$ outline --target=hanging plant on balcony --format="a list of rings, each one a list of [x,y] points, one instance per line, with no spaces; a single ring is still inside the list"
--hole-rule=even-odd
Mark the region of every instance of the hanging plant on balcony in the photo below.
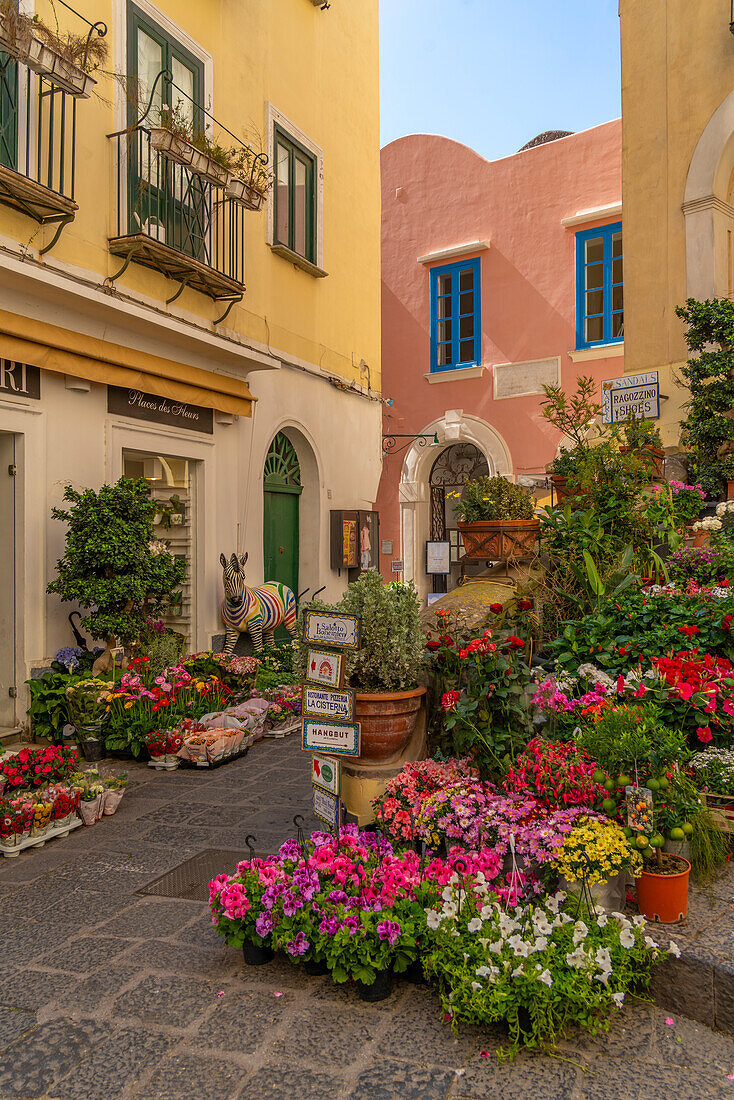
[[[62,90],[77,98],[87,98],[96,81],[91,74],[107,59],[107,45],[98,34],[78,35],[67,33],[60,35],[58,25],[54,31],[37,16],[32,17],[17,11],[11,0],[0,0],[0,48],[35,72],[47,77],[49,81]]]
[[[256,211],[260,210],[274,179],[274,174],[267,168],[268,158],[264,152],[257,153],[248,145],[232,150],[231,174],[227,184],[227,194],[235,201],[249,209]]]
[[[215,187],[222,188],[227,185],[232,161],[231,153],[217,143],[210,140],[205,133],[196,127],[186,114],[181,100],[172,108],[164,106],[161,110],[159,125],[150,129],[151,146],[168,159],[189,169]]]

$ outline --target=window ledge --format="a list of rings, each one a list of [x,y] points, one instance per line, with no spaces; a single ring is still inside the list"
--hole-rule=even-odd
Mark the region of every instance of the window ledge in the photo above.
[[[286,246],[279,244],[271,244],[270,247],[272,252],[280,256],[306,272],[317,278],[324,278],[328,276],[328,272],[320,268]]]
[[[599,359],[617,358],[624,357],[624,342],[620,341],[582,349],[570,350],[569,355],[572,362],[584,362]]]
[[[476,379],[481,377],[485,369],[485,365],[481,365],[431,372],[423,376],[432,384],[460,380]]]

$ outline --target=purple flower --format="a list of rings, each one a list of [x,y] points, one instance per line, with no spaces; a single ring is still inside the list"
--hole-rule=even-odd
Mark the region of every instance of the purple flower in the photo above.
[[[273,919],[270,912],[264,912],[256,919],[255,928],[258,936],[264,938],[272,932],[273,928]]]
[[[298,844],[295,839],[289,839],[279,848],[279,857],[281,860],[296,861],[299,859],[300,852]]]
[[[338,904],[347,902],[347,894],[341,890],[332,890],[329,894],[327,898],[328,901]]]
[[[359,926],[359,919],[355,914],[349,913],[341,923],[341,927],[349,930],[350,934],[354,934],[357,930]]]
[[[340,926],[338,920],[333,917],[328,918],[324,917],[320,923],[319,931],[323,934],[334,936],[338,931]]]
[[[303,900],[292,893],[285,894],[283,900],[283,912],[286,917],[294,916],[297,911],[303,907]]]
[[[309,942],[306,938],[304,932],[298,932],[295,939],[286,945],[287,952],[293,956],[300,956],[306,953],[310,946]]]
[[[376,929],[378,935],[381,940],[388,940],[390,947],[394,945],[401,931],[400,923],[386,920],[377,924]]]

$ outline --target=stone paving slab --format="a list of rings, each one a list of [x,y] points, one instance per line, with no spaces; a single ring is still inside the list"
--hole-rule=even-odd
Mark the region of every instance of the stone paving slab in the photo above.
[[[397,981],[388,1000],[374,1006],[360,1002],[353,989],[324,977],[310,978],[284,958],[263,967],[245,967],[241,954],[218,940],[206,905],[134,893],[142,886],[205,847],[238,848],[246,830],[256,833],[258,852],[271,850],[293,833],[292,815],[302,813],[308,830],[320,827],[311,814],[307,759],[294,739],[256,744],[247,757],[209,773],[160,773],[132,763],[113,767],[131,772],[131,787],[116,815],[61,842],[0,865],[0,1100],[398,1100],[625,1100],[734,1098],[734,1040],[677,1014],[635,1001],[613,1016],[606,1036],[574,1032],[560,1045],[556,1059],[523,1053],[512,1063],[497,1063],[496,1052],[503,1039],[502,1029],[448,1028],[429,990]],[[667,987],[694,997],[713,1023],[734,1011],[734,958],[727,938],[734,901],[734,884],[728,875],[692,902],[690,923],[671,932],[684,953]]]

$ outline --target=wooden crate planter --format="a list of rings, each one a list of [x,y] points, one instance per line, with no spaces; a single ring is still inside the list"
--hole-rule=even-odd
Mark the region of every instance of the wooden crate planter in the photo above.
[[[533,557],[540,524],[536,518],[530,520],[502,520],[488,521],[484,520],[457,524],[464,544],[466,558],[473,560],[506,560]]]
[[[620,453],[625,454],[635,454],[643,464],[648,469],[653,480],[663,480],[663,465],[665,454],[663,450],[650,445],[646,445],[640,448],[632,448],[625,446],[620,446]]]
[[[155,127],[150,130],[151,146],[169,160],[188,168],[213,186],[223,188],[227,185],[229,174],[226,168],[217,163],[206,153],[164,127]]]
[[[703,797],[715,823],[725,832],[734,834],[734,797],[727,795],[719,795],[711,793],[705,793]]]

